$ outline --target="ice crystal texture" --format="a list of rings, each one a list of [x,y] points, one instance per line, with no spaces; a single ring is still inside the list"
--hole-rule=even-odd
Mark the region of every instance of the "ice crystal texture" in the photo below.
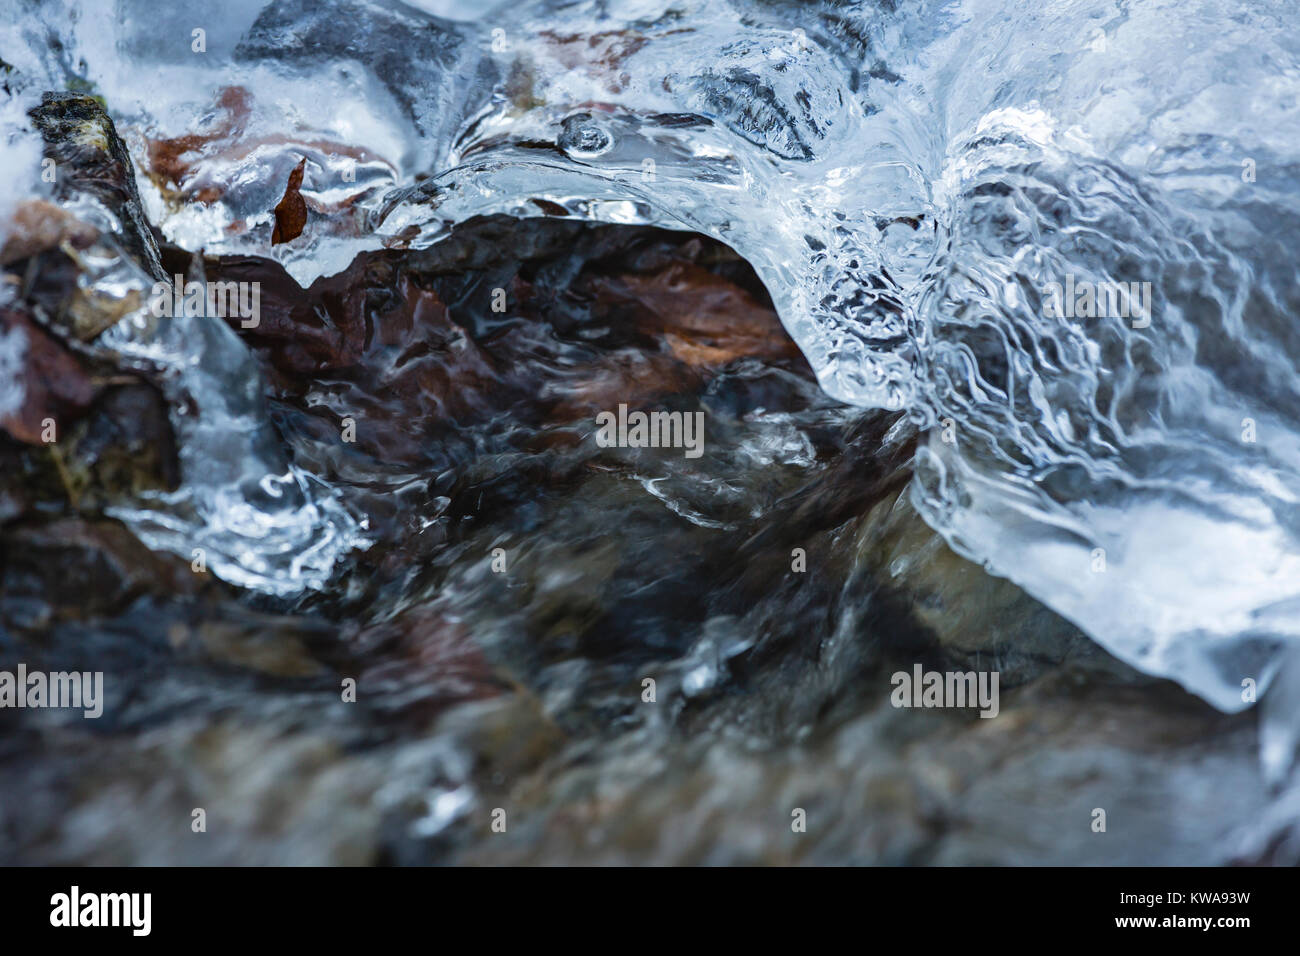
[[[1018,584],[1134,666],[1174,679],[1226,711],[1244,708],[1242,680],[1267,684],[1286,646],[1300,639],[1300,323],[1296,241],[1300,236],[1300,34],[1291,0],[1176,0],[777,2],[678,0],[477,3],[362,0],[241,0],[213,13],[206,4],[122,0],[83,11],[48,0],[18,3],[0,42],[17,69],[53,89],[78,76],[105,97],[132,151],[149,215],[181,247],[274,256],[302,283],[338,272],[363,249],[430,247],[454,224],[479,214],[550,215],[698,230],[728,243],[752,263],[827,392],[848,403],[903,409],[925,430],[911,496],[923,515],[959,552]],[[194,474],[220,455],[248,456],[210,474],[232,490],[225,506],[269,527],[343,522],[312,504],[305,475],[289,482],[306,497],[250,494],[245,476],[271,471],[255,443],[226,448],[219,421],[188,437]],[[299,570],[268,560],[255,535],[215,544],[234,580],[280,592],[301,585]],[[270,248],[271,210],[301,157],[313,220],[300,240]],[[341,523],[316,540],[330,554],[355,542]],[[173,328],[170,349],[203,348],[197,329]],[[237,340],[204,355],[239,366]],[[229,369],[202,363],[178,374],[219,377]],[[232,423],[255,413],[251,401],[227,409]],[[1074,293],[1053,309],[1051,288]],[[1134,301],[1100,294],[1123,285]],[[4,189],[31,188],[25,171]]]

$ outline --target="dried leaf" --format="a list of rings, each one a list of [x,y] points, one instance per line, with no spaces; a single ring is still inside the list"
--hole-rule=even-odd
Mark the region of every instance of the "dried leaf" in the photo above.
[[[284,196],[274,209],[275,221],[272,238],[272,245],[288,242],[298,237],[304,229],[307,218],[307,209],[306,204],[299,191],[303,181],[306,160],[303,158],[291,173]]]

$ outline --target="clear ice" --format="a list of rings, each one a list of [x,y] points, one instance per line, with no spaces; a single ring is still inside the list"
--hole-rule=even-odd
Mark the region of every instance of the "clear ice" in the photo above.
[[[880,0],[876,2],[679,0],[394,3],[377,0],[246,0],[220,5],[125,0],[76,8],[62,0],[9,0],[0,53],[37,88],[64,89],[75,77],[103,95],[132,152],[147,212],[169,240],[188,249],[273,256],[301,283],[338,272],[364,249],[427,247],[476,214],[551,215],[698,230],[731,245],[753,265],[827,392],[848,403],[903,410],[925,429],[910,495],[924,517],[960,554],[1013,581],[1142,671],[1169,677],[1227,712],[1247,707],[1246,680],[1263,690],[1300,634],[1300,270],[1300,26],[1292,0],[1077,0]],[[179,529],[218,519],[219,574],[279,594],[320,583],[358,535],[327,491],[250,439],[230,447],[218,435],[231,422],[264,422],[252,394],[233,394],[186,440],[192,475],[206,474],[207,509],[146,502],[131,518],[148,542],[176,548]],[[199,328],[171,327],[165,346],[189,387],[213,396],[249,365],[236,338],[205,344]],[[319,213],[299,241],[270,248],[270,212],[299,158],[307,158],[303,194]],[[1150,315],[1072,302],[1063,317],[1046,304],[1051,286],[1146,289]],[[20,123],[4,112],[5,206],[36,186]],[[161,185],[150,165],[150,144],[199,132],[180,187]],[[111,333],[122,348],[155,349],[129,330],[129,319]],[[251,474],[285,474],[277,488],[249,487]],[[304,543],[315,548],[305,570],[287,559]]]

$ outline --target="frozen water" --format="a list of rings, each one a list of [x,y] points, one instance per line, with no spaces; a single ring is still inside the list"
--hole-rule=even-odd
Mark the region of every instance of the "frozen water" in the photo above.
[[[1300,31],[1291,1],[1154,0],[1150,2],[1005,0],[834,2],[651,0],[510,3],[243,0],[214,15],[202,4],[123,0],[81,13],[59,2],[27,3],[0,35],[2,55],[26,43],[51,52],[10,62],[55,89],[77,75],[104,95],[132,147],[150,214],[170,239],[188,248],[273,255],[301,282],[340,271],[361,249],[427,247],[474,214],[554,215],[695,229],[729,243],[752,263],[828,393],[850,403],[905,409],[930,435],[919,451],[912,499],[927,520],[961,553],[1012,580],[1136,667],[1174,679],[1226,711],[1244,708],[1243,680],[1267,686],[1283,646],[1300,639],[1300,333],[1294,245],[1300,230]],[[314,216],[301,240],[270,249],[270,209],[300,156],[308,159],[304,192]],[[195,133],[173,182],[158,162],[157,144]]]

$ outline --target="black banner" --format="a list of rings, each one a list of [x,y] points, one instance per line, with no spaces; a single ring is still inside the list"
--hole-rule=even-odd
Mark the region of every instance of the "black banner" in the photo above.
[[[0,911],[10,940],[78,935],[81,940],[238,942],[264,940],[337,946],[405,933],[428,935],[430,929],[488,939],[512,930],[538,934],[561,918],[574,929],[590,926],[658,936],[674,924],[714,923],[714,930],[741,937],[777,922],[825,931],[847,918],[861,931],[904,932],[926,942],[1043,930],[1060,939],[1126,938],[1179,941],[1196,934],[1229,944],[1259,930],[1280,932],[1290,923],[1284,909],[1293,895],[1294,875],[1284,870],[1242,869],[1125,870],[1081,869],[695,870],[613,872],[592,870],[384,869],[9,869],[0,872],[4,887]],[[736,900],[762,901],[762,907],[733,908]],[[704,919],[699,906],[713,911]]]

